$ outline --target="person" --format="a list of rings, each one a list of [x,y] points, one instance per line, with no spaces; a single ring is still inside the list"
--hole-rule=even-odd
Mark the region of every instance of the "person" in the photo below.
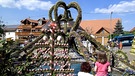
[[[91,70],[91,67],[89,62],[82,62],[80,70],[80,72],[78,72],[78,76],[92,76],[94,75],[90,74]]]
[[[97,62],[96,60],[94,70],[96,74],[95,76],[107,76],[109,72],[111,72],[110,62],[107,61],[107,57],[105,52],[103,51],[99,51],[97,55]]]
[[[92,49],[93,51],[92,55],[95,59],[96,60],[97,60],[97,56],[96,49],[93,45]]]
[[[108,40],[106,48],[107,47],[110,51],[110,40],[109,42]]]
[[[123,47],[122,41],[119,42],[119,47],[118,47],[121,51]]]

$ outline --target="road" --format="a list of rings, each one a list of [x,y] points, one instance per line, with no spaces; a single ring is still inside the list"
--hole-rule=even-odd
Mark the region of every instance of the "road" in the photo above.
[[[130,46],[125,46],[125,48],[124,46],[122,50],[127,53],[128,58],[130,61],[135,60],[135,55],[131,54],[130,55],[130,51],[132,47]]]

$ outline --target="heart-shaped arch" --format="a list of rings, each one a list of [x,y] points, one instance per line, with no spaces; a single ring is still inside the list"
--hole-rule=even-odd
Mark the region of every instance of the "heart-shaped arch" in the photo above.
[[[56,23],[57,23],[59,29],[61,29],[60,23],[60,19],[63,18],[65,18],[67,21],[69,17],[67,16],[71,15],[70,12],[69,8],[70,9],[71,8],[75,8],[77,10],[78,14],[77,18],[76,19],[74,25],[73,23],[73,28],[72,26],[70,31],[76,31],[79,26],[80,23],[82,19],[82,12],[80,6],[75,2],[70,2],[72,3],[68,4],[68,7],[63,1],[61,1],[57,2],[50,10],[49,13],[49,17],[51,21],[54,21],[52,18],[52,13],[54,10],[54,18]],[[62,15],[58,16],[58,7],[60,7],[64,8],[64,15]],[[60,18],[60,16],[61,16],[61,17]]]
[[[68,9],[73,8],[74,8],[78,11],[78,15],[75,21],[75,24],[74,22],[72,29],[71,27],[71,31],[76,31],[79,26],[80,23],[82,19],[82,11],[79,5],[75,2],[71,2],[68,6]]]
[[[49,18],[51,21],[55,21],[56,22],[59,29],[61,29],[61,26],[60,26],[60,18],[59,18],[60,16],[58,16],[58,7],[61,7],[64,8],[64,13],[66,18],[67,18],[67,15],[66,15],[67,14],[67,7],[66,4],[62,1],[57,2],[54,6],[52,6],[52,8],[50,9],[50,11],[49,11]],[[55,20],[53,20],[53,18],[52,18],[52,12],[54,12],[54,18]],[[61,16],[62,16],[62,15]],[[64,16],[64,15],[63,15]]]

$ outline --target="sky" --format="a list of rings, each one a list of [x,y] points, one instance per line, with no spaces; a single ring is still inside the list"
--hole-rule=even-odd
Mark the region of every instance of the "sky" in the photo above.
[[[82,11],[82,20],[94,20],[105,19],[120,18],[122,21],[122,25],[124,29],[124,31],[130,31],[134,26],[135,28],[135,0],[62,0],[60,1],[64,1],[67,5],[72,2],[77,2],[79,5]],[[61,0],[0,0],[0,20],[3,21],[3,24],[8,25],[16,25],[20,24],[20,21],[25,19],[28,18],[34,19],[37,20],[44,17],[47,19],[49,19],[48,15],[49,11],[49,9],[57,2]],[[75,9],[71,8],[71,14],[75,20],[78,14],[78,13]],[[63,10],[60,8],[58,9],[59,13],[60,14],[61,14]],[[112,14],[110,13],[113,12]],[[52,15],[53,17],[53,14]]]

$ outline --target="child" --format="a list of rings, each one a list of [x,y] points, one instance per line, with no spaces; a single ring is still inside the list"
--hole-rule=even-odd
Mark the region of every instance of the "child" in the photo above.
[[[95,64],[94,70],[96,73],[96,75],[94,76],[107,76],[108,72],[112,72],[111,71],[110,63],[107,61],[107,57],[105,52],[101,51],[97,54],[97,60]]]
[[[84,62],[81,64],[81,68],[79,73],[78,71],[78,76],[92,76],[94,75],[90,74],[91,70],[91,66],[90,66],[89,62]]]

